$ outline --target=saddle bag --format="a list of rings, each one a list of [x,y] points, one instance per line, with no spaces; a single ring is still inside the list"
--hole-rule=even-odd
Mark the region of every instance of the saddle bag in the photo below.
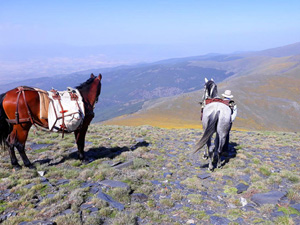
[[[72,132],[76,130],[82,123],[84,118],[84,104],[81,96],[78,90],[69,88],[67,91],[60,91],[52,90],[48,92],[50,100],[48,111],[48,123],[50,131],[63,132]]]

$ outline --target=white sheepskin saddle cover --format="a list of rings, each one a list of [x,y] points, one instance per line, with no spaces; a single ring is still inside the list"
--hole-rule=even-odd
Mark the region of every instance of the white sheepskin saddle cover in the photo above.
[[[68,88],[68,91],[48,91],[50,102],[48,110],[48,120],[49,130],[58,132],[60,131],[67,132],[71,132],[76,130],[81,124],[84,118],[84,104],[81,95],[77,89]]]

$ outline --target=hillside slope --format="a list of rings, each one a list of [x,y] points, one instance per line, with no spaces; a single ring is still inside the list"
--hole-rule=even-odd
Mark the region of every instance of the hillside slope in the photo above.
[[[300,121],[296,118],[300,118],[300,101],[299,97],[300,91],[300,59],[300,55],[295,56],[277,58],[271,57],[254,57],[252,61],[248,59],[239,59],[234,62],[229,63],[219,62],[212,62],[217,69],[226,69],[235,74],[218,85],[220,95],[225,89],[231,89],[238,107],[238,117],[234,124],[234,128],[256,130],[299,131]],[[201,100],[202,94],[202,90],[193,92],[173,97],[147,102],[138,113],[107,121],[106,124],[138,125],[145,124],[168,127],[199,127],[200,106],[196,103]],[[202,66],[204,62],[195,62],[192,64]],[[239,64],[239,66],[233,66],[232,63]],[[230,71],[230,64],[231,63],[232,69]],[[203,85],[205,80],[202,80]]]

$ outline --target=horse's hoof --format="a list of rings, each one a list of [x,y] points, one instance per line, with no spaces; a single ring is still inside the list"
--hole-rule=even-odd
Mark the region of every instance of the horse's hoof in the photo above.
[[[32,169],[36,169],[36,167],[32,164],[28,164],[30,165],[25,165],[27,168]]]
[[[22,168],[18,163],[17,165],[13,165],[13,170],[17,171],[22,169]]]

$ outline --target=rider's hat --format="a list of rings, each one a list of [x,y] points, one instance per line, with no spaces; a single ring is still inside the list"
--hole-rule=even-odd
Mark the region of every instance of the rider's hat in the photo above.
[[[233,98],[233,95],[231,94],[231,90],[227,90],[221,95],[224,97],[229,98]]]

